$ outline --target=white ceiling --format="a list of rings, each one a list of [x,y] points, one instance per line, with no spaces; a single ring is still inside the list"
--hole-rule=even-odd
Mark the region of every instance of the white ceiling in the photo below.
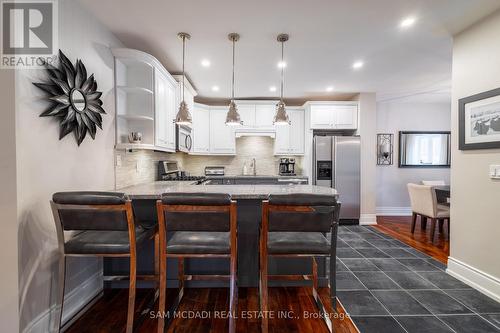
[[[285,44],[286,72],[285,97],[293,99],[325,99],[357,92],[377,92],[379,99],[390,99],[396,96],[429,91],[445,91],[450,89],[452,40],[451,36],[500,7],[500,0],[256,0],[230,0],[208,1],[184,0],[171,1],[161,0],[79,0],[95,15],[128,47],[143,50],[157,57],[172,74],[181,71],[181,43],[176,36],[177,32],[184,31],[193,35],[187,46],[186,72],[202,99],[223,99],[230,96],[231,63],[231,44],[226,37],[229,32],[239,32],[242,38],[236,45],[236,98],[270,98],[278,95],[268,90],[271,85],[279,87],[280,72],[277,66],[280,56],[280,46],[276,39],[277,33],[290,33],[290,40]],[[414,26],[405,30],[399,29],[399,22],[408,15],[418,18]],[[361,70],[355,71],[350,67],[358,58],[366,63]],[[201,67],[201,60],[206,58],[212,62],[209,68]],[[221,87],[217,93],[211,90],[213,84]],[[335,86],[334,92],[326,92],[326,86]]]

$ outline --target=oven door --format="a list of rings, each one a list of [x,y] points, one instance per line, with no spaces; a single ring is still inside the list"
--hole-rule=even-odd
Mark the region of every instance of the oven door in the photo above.
[[[186,153],[191,151],[192,145],[191,128],[190,128],[186,126],[177,126],[177,151],[186,152]]]

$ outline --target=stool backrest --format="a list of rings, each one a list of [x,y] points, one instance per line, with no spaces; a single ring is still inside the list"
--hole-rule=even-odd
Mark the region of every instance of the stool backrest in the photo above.
[[[167,231],[194,231],[221,232],[230,231],[231,221],[231,206],[233,203],[229,194],[217,193],[164,193],[158,203],[159,224],[163,219]]]
[[[51,203],[57,227],[58,222],[63,230],[90,230],[113,231],[122,231],[129,230],[129,225],[132,219],[132,213],[130,201],[124,193],[106,192],[80,191],[82,192],[59,192],[54,194]]]
[[[340,206],[335,197],[327,195],[301,194],[278,194],[269,196],[268,205],[268,231],[312,232],[330,232],[332,227],[338,220]]]

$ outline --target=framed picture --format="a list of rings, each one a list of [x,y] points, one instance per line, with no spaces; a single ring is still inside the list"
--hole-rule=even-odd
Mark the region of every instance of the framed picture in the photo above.
[[[464,98],[459,100],[459,150],[488,149],[500,148],[500,88]]]

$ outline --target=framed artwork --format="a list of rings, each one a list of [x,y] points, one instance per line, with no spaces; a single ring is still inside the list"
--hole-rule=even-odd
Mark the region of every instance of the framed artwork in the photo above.
[[[459,100],[459,150],[488,149],[500,148],[500,88],[463,98]]]

